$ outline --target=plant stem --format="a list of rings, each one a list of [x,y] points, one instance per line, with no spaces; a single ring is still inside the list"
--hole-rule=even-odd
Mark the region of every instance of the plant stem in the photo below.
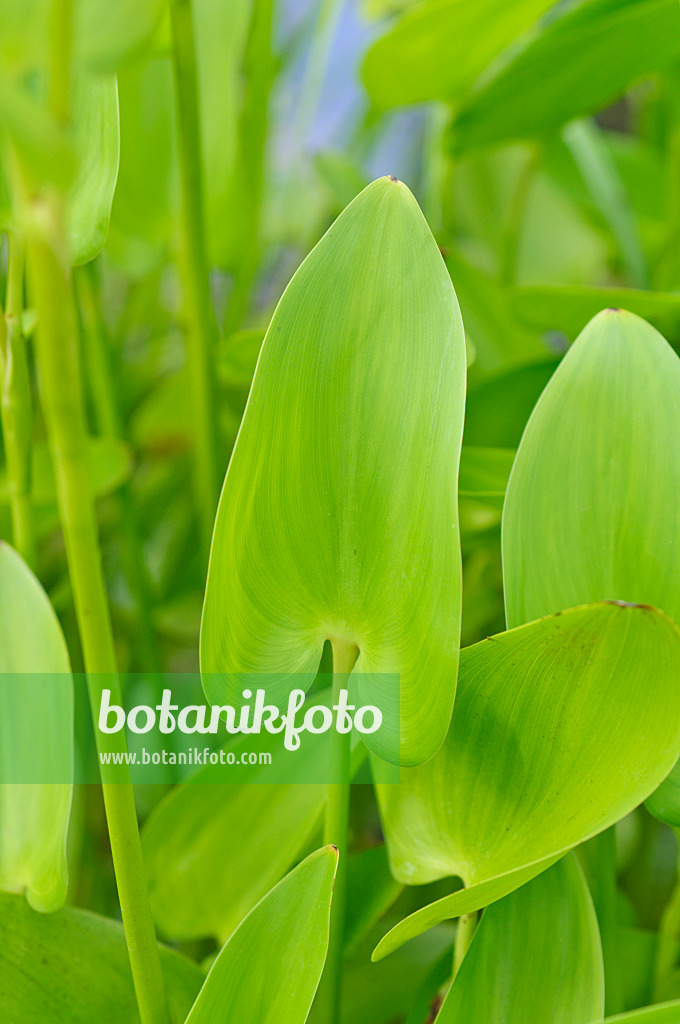
[[[654,980],[653,997],[655,1002],[660,1002],[667,998],[666,987],[669,980],[676,968],[680,957],[680,860],[678,874],[671,896],[662,916],[658,933],[654,971]],[[674,830],[677,837],[679,831]]]
[[[349,810],[350,800],[350,772],[351,732],[345,734],[333,729],[331,735],[330,768],[333,780],[329,785],[324,831],[324,843],[336,845],[339,856],[332,903],[328,955],[317,998],[322,1020],[329,1024],[338,1024],[340,1017],[341,989],[347,877]],[[337,704],[341,691],[347,687],[348,677],[356,661],[359,649],[353,644],[338,640],[332,640],[333,660],[333,705]]]
[[[187,360],[195,434],[194,482],[204,560],[207,565],[218,493],[217,432],[213,381],[214,351],[217,339],[217,329],[212,305],[206,244],[201,159],[201,140],[194,36],[191,0],[171,0],[170,7],[172,31],[182,205],[182,227],[181,262],[185,307],[188,323]]]
[[[101,436],[117,440],[123,436],[120,411],[114,387],[108,341],[99,306],[95,266],[91,263],[75,272],[84,336],[83,351],[94,409],[95,421]],[[135,604],[135,621],[138,627],[140,668],[144,671],[162,672],[162,664],[152,620],[152,585],[145,563],[139,519],[129,481],[121,489],[117,505],[123,533],[122,555],[125,573]]]
[[[32,414],[31,392],[25,345],[21,324],[22,315],[25,254],[25,243],[22,236],[14,232],[9,235],[9,257],[7,295],[5,314],[5,340],[0,360],[2,394],[0,405],[6,460],[14,546],[30,566],[35,566],[35,544],[31,487]]]
[[[472,913],[461,916],[458,921],[454,947],[453,972],[453,978],[455,979],[469,947],[477,927],[478,919],[477,913]]]
[[[623,1008],[621,996],[621,982],[619,964],[619,956],[616,829],[612,826],[593,839],[595,851],[595,903],[601,935],[605,974],[605,1007],[607,1017],[619,1013]]]
[[[81,381],[76,309],[65,237],[63,199],[57,190],[47,185],[42,195],[21,184],[30,232],[27,245],[29,280],[38,316],[37,345],[43,410],[56,479],[59,510],[62,525],[93,714],[96,723],[103,687],[109,687],[114,703],[122,703],[109,610],[101,563],[88,456],[86,420]],[[99,765],[115,871],[135,990],[142,1024],[170,1024],[156,937],[149,904],[132,786],[128,765]],[[72,10],[70,0],[53,0],[49,99],[51,110],[61,125],[67,124]],[[102,734],[96,732],[98,751],[127,753],[125,732]]]

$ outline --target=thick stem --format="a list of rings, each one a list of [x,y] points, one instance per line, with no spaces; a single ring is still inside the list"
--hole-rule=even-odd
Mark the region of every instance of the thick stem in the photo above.
[[[191,0],[172,0],[170,6],[172,30],[182,204],[182,244],[181,263],[186,317],[188,322],[187,359],[195,434],[194,482],[204,560],[207,565],[218,492],[217,430],[213,384],[214,352],[218,334],[211,297],[205,230],[201,160],[201,142],[195,48]]]
[[[28,242],[30,283],[38,317],[37,343],[43,408],[56,479],[59,506],[94,719],[97,721],[103,687],[110,688],[112,702],[122,704],[109,611],[101,563],[93,497],[91,492],[86,426],[80,374],[76,317],[70,274],[51,243],[37,236]],[[169,1024],[170,1019],[165,996],[155,932],[150,910],[132,786],[128,766],[100,765],[112,854],[134,982],[142,1024]],[[127,753],[125,732],[103,735],[96,733],[99,752]],[[58,210],[50,210],[58,222]]]
[[[468,950],[476,929],[478,921],[478,914],[475,912],[461,916],[458,921],[454,946],[453,973],[453,979],[457,975],[463,961]]]
[[[0,406],[7,470],[7,476],[12,522],[13,543],[30,567],[35,565],[35,545],[33,511],[31,495],[32,403],[25,342],[22,332],[21,321],[23,302],[25,243],[20,235],[13,233],[9,236],[9,258],[7,296],[5,315],[5,339],[0,359],[0,378],[2,389]]]
[[[613,826],[597,836],[593,841],[596,855],[595,864],[595,872],[594,901],[600,927],[605,973],[605,1003],[606,1015],[610,1016],[621,1012],[623,1008],[621,993],[617,883],[617,857],[616,830]]]
[[[339,857],[332,902],[328,953],[317,999],[322,1021],[326,1024],[338,1024],[340,1017],[343,947],[346,902],[350,785],[351,732],[342,734],[334,728],[331,733],[331,752],[330,763],[333,780],[329,785],[324,830],[324,843],[334,845],[338,850]],[[341,691],[347,688],[348,677],[356,661],[359,649],[353,644],[338,640],[332,640],[333,660],[333,705],[337,705]]]
[[[654,1001],[659,1002],[668,998],[668,983],[677,967],[680,956],[680,860],[679,863],[678,876],[669,901],[662,916],[658,933],[654,973]],[[674,831],[680,840],[678,830]]]

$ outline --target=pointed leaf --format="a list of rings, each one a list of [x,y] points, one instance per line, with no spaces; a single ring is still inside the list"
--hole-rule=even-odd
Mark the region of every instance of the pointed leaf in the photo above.
[[[585,879],[576,859],[570,855],[519,890],[501,900],[485,911],[465,958],[437,1018],[437,1024],[546,1024],[589,1024],[604,1011],[604,977],[598,923]]]
[[[30,904],[38,911],[53,911],[63,904],[67,889],[66,838],[70,810],[72,785],[61,781],[73,777],[73,686],[67,649],[58,620],[40,584],[16,552],[0,540],[0,890],[25,893]],[[60,784],[49,784],[49,779],[58,779]]]
[[[67,908],[47,916],[38,915],[16,896],[0,894],[0,930],[4,938],[0,948],[0,1019],[9,1024],[90,1024],[138,1024],[139,1019],[124,932],[119,923],[82,910]],[[161,947],[160,957],[173,1019],[183,1022],[202,983],[203,975],[197,966],[174,951]]]
[[[337,850],[333,847],[325,847],[310,856],[280,882],[247,916],[219,954],[187,1019],[185,1024],[213,1024],[217,1021],[237,1021],[241,1024],[302,1024],[306,1021],[324,964],[328,943],[330,907],[337,860]]]
[[[600,314],[589,324],[563,360],[535,408],[525,431],[509,481],[503,519],[503,558],[507,622],[511,626],[581,603],[606,599],[652,604],[680,622],[680,460],[677,456],[677,440],[680,435],[680,360],[656,329],[630,313],[612,310]]]
[[[612,1017],[607,1018],[605,1024],[643,1024],[680,1024],[680,1000],[646,1007]],[[594,1024],[601,1024],[601,1017],[591,1023]]]
[[[359,646],[356,673],[400,673],[401,692],[380,693],[386,722],[401,713],[400,756],[396,750],[396,730],[385,727],[366,738],[382,756],[414,765],[429,757],[444,739],[454,694],[460,626],[461,593],[456,484],[462,429],[465,376],[464,337],[455,296],[438,248],[412,195],[402,183],[386,177],[373,183],[347,208],[296,273],[275,314],[263,344],[248,404],[225,482],[215,528],[201,634],[201,664],[209,700],[237,704],[242,694],[236,672],[301,673],[311,684],[326,639],[337,638]],[[356,697],[360,704],[376,702],[369,683]]]
[[[680,693],[677,686],[680,630],[661,613],[653,609],[604,603],[568,611],[492,637],[462,652],[458,693],[446,744],[425,766],[402,772],[400,786],[379,786],[381,814],[393,871],[406,884],[419,884],[449,875],[459,875],[468,887],[408,917],[383,939],[375,954],[379,958],[438,921],[483,907],[509,893],[549,865],[549,861],[621,818],[649,795],[668,772],[680,750]]]

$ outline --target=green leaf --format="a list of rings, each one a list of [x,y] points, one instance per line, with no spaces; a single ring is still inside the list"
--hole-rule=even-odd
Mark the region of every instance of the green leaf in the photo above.
[[[76,7],[77,15],[75,30],[78,55],[92,69],[105,72],[115,71],[120,65],[140,55],[148,45],[160,21],[165,5],[163,0],[80,0]]]
[[[559,361],[553,357],[493,374],[470,388],[467,395],[464,440],[464,447],[473,446],[510,449],[517,448],[532,410],[542,391],[557,367]]]
[[[385,845],[377,845],[362,851],[351,854],[348,860],[348,889],[344,928],[344,956],[351,955],[370,930],[396,900],[404,888],[391,874]]]
[[[401,772],[401,785],[378,787],[382,822],[394,875],[406,884],[420,884],[447,876],[460,876],[468,887],[408,917],[383,939],[375,953],[378,958],[442,920],[478,909],[513,891],[569,849],[617,821],[649,795],[669,771],[680,749],[680,694],[676,682],[680,632],[660,611],[604,602],[564,612],[490,638],[462,651],[458,692],[448,737],[442,750],[424,766]]]
[[[538,403],[527,426],[508,485],[503,521],[503,559],[507,622],[511,626],[582,603],[610,599],[653,605],[680,622],[680,502],[680,462],[676,454],[680,425],[680,360],[660,334],[644,321],[624,311],[606,311],[594,319],[567,353]]]
[[[455,296],[438,248],[410,191],[394,178],[375,181],[348,207],[298,270],[277,308],[262,347],[246,411],[224,485],[215,527],[201,634],[201,664],[208,699],[223,704],[242,700],[237,672],[300,673],[285,688],[312,683],[327,638],[358,645],[357,673],[400,673],[400,692],[380,693],[384,717],[383,729],[367,737],[379,755],[411,765],[430,757],[445,738],[455,686],[461,611],[461,579],[456,486],[462,429],[465,377],[464,335]],[[358,704],[374,703],[377,696],[370,682],[355,687]],[[400,756],[397,752],[396,713],[401,715]]]
[[[306,1021],[324,964],[328,943],[330,907],[337,860],[337,849],[326,847],[312,854],[278,884],[247,916],[219,954],[187,1019],[185,1024],[214,1024],[218,1021],[237,1021],[241,1024],[302,1024]]]
[[[95,257],[103,246],[107,236],[112,201],[117,178],[119,157],[119,128],[117,84],[114,76],[81,75],[76,81],[73,115],[77,171],[67,198],[67,232],[73,264],[82,264]]]
[[[0,779],[5,780],[0,786],[0,890],[25,893],[30,905],[40,911],[53,911],[65,902],[67,887],[66,840],[73,787],[69,783],[43,784],[42,779],[68,779],[73,777],[73,686],[67,649],[58,620],[42,587],[17,553],[0,540]],[[37,782],[21,782],[28,768]],[[17,777],[16,783],[5,781]]]
[[[646,1024],[680,1024],[680,1000],[643,1008],[605,1019],[607,1024]],[[600,1024],[601,1018],[595,1020],[590,1024]]]
[[[680,331],[680,294],[648,291],[634,289],[552,285],[527,285],[511,290],[511,305],[518,317],[526,323],[542,331],[555,330],[563,332],[573,340],[592,318],[606,308],[622,308],[647,320],[660,331],[675,337]]]
[[[4,938],[0,948],[0,1017],[8,1024],[90,1024],[138,1024],[139,1018],[123,928],[119,923],[82,910],[66,908],[48,916],[38,915],[16,896],[0,895],[0,929]],[[184,1021],[203,980],[202,972],[195,964],[171,950],[161,947],[160,958],[174,1022]]]
[[[186,940],[212,935],[224,942],[250,910],[290,868],[312,834],[325,805],[327,786],[305,784],[310,776],[309,764],[318,754],[318,743],[302,744],[297,783],[282,783],[274,780],[275,757],[282,755],[280,737],[246,735],[228,748],[237,755],[266,747],[276,751],[269,766],[249,766],[241,772],[239,784],[209,784],[210,769],[202,769],[191,782],[176,788],[156,807],[144,829],[143,844],[153,915],[164,937]]]
[[[491,61],[553,4],[553,0],[472,0],[430,0],[405,14],[390,31],[375,42],[366,56],[362,72],[362,78],[372,100],[379,107],[386,108],[433,99],[453,101],[466,94]]]
[[[520,889],[486,910],[459,971],[437,1018],[438,1024],[521,1024],[588,1024],[604,1012],[604,976],[597,920],[586,882],[576,859],[570,855]]]
[[[458,152],[511,140],[541,137],[553,132],[571,119],[595,112],[615,99],[641,77],[670,66],[680,57],[680,8],[675,0],[591,0],[567,8],[563,15],[552,20],[510,59],[500,64],[497,72],[475,91],[452,125],[450,137],[452,149]]]
[[[671,772],[654,793],[645,802],[648,810],[659,820],[676,828],[680,828],[680,762],[675,765]]]

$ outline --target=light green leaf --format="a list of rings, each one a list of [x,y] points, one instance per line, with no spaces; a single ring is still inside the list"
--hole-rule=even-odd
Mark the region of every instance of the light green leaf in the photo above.
[[[0,540],[0,779],[5,780],[0,786],[0,890],[25,893],[30,905],[40,911],[53,911],[65,902],[67,887],[66,840],[72,793],[71,783],[48,784],[42,780],[73,778],[73,686],[67,649],[58,620],[40,584],[16,552]],[[29,767],[35,781],[22,781]]]
[[[98,71],[113,72],[122,64],[139,55],[149,43],[160,21],[165,5],[163,0],[81,0],[76,6],[77,16],[75,28],[78,55],[88,66]]]
[[[510,140],[540,137],[554,131],[570,120],[596,111],[615,99],[641,77],[670,66],[680,57],[680,6],[672,0],[589,0],[576,5],[568,6],[562,16],[552,20],[509,60],[500,65],[497,73],[477,89],[452,125],[450,139],[454,151],[462,151]]]
[[[454,292],[437,246],[410,191],[394,178],[375,181],[347,208],[296,273],[276,311],[262,347],[246,411],[225,482],[215,527],[201,634],[201,663],[208,699],[219,704],[242,700],[237,672],[301,673],[284,686],[311,684],[327,638],[358,645],[357,673],[400,673],[400,692],[380,693],[385,724],[367,739],[381,756],[415,765],[433,754],[445,737],[455,687],[461,612],[460,556],[456,490],[464,405],[465,357],[463,330]],[[370,683],[355,686],[358,704],[376,703]],[[400,738],[396,733],[396,713],[401,717]]]
[[[95,257],[103,246],[107,236],[112,201],[117,178],[119,157],[119,127],[117,86],[115,77],[82,75],[77,79],[73,109],[77,171],[67,198],[67,232],[73,264],[82,264]]]
[[[324,964],[328,943],[330,907],[337,860],[337,849],[326,847],[312,854],[278,884],[247,916],[219,954],[187,1019],[185,1024],[214,1024],[218,1021],[237,1021],[241,1024],[302,1024],[306,1021]]]
[[[394,875],[408,884],[420,884],[446,876],[460,876],[468,887],[406,918],[382,940],[375,955],[379,958],[439,921],[488,905],[523,884],[564,852],[623,817],[649,795],[670,770],[680,749],[680,694],[677,683],[680,631],[664,614],[649,608],[603,603],[564,612],[490,638],[462,652],[458,692],[447,741],[437,756],[419,768],[401,771],[401,785],[378,787],[381,815]]]
[[[552,0],[460,0],[431,0],[406,13],[388,33],[377,40],[368,52],[363,66],[362,77],[371,98],[378,107],[386,108],[433,99],[453,101],[466,94],[492,60],[552,6]]]
[[[564,332],[570,339],[574,338],[596,314],[607,308],[622,308],[649,321],[659,330],[672,336],[680,333],[680,294],[648,291],[634,289],[552,285],[527,285],[513,289],[511,293],[511,304],[517,316],[526,323],[540,330],[558,330]]]
[[[680,435],[680,360],[660,334],[644,321],[625,311],[607,311],[594,318],[566,355],[531,415],[508,485],[503,521],[503,559],[507,622],[511,626],[581,603],[610,599],[655,605],[680,622],[680,461],[677,457],[677,439]]]
[[[607,1024],[644,1024],[680,1024],[680,1000],[643,1008],[605,1019]],[[595,1020],[590,1024],[600,1024],[601,1018]]]
[[[191,782],[176,788],[156,807],[144,829],[143,843],[153,915],[164,937],[186,940],[212,935],[224,942],[245,916],[291,866],[310,837],[325,805],[327,786],[305,784],[312,774],[310,766],[318,756],[318,744],[313,736],[299,748],[303,757],[295,762],[297,782],[281,783],[274,776],[276,760],[282,753],[280,738],[264,733],[260,736],[247,735],[229,746],[236,755],[266,748],[274,751],[271,766],[249,766],[241,771],[239,784],[209,784],[210,768],[200,771]]]
[[[119,923],[82,910],[67,908],[47,916],[37,915],[18,897],[0,894],[0,930],[4,938],[0,948],[0,1018],[7,1024],[105,1024],[138,1024],[139,1018],[123,928]],[[203,975],[197,966],[174,951],[161,947],[160,958],[174,1022],[184,1020],[202,983]]]
[[[576,859],[570,855],[523,887],[486,910],[459,971],[437,1018],[439,1024],[589,1024],[604,1011],[604,977],[598,923],[585,879]]]

